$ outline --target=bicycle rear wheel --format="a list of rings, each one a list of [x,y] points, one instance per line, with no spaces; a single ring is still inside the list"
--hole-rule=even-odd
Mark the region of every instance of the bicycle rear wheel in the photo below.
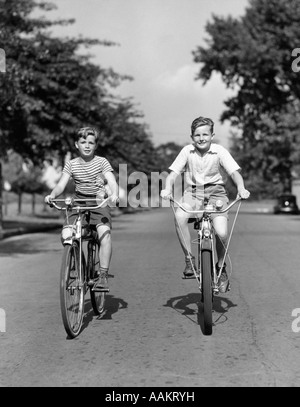
[[[211,251],[207,250],[201,250],[201,266],[202,288],[202,294],[204,317],[204,332],[207,336],[212,334],[212,305],[213,301],[212,286],[212,270],[213,264],[212,259],[212,255]]]
[[[75,241],[72,245],[66,245],[64,248],[61,270],[60,287],[60,301],[62,318],[65,329],[70,338],[74,338],[79,334],[82,326],[84,311],[84,296],[85,292],[84,281],[84,258],[82,262],[82,273],[80,273],[79,254],[79,249],[78,245]]]
[[[99,245],[95,242],[90,242],[88,246],[88,259],[89,275],[92,280],[94,280],[98,278],[97,272],[99,269],[100,264],[99,259]],[[93,291],[93,285],[90,289],[90,292],[92,307],[94,311],[95,315],[100,315],[104,312],[105,306],[105,298],[106,294],[105,292]]]

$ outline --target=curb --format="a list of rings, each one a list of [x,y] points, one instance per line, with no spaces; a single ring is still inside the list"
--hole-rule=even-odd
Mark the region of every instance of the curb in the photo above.
[[[4,239],[15,236],[25,234],[32,233],[36,233],[49,230],[54,230],[62,227],[62,224],[58,223],[56,224],[44,224],[32,225],[27,227],[23,227],[11,229],[3,230],[2,237],[2,239]]]
[[[29,225],[21,227],[8,229],[4,229],[1,234],[0,237],[0,241],[6,239],[10,237],[26,234],[37,233],[45,231],[53,230],[62,228],[63,224],[63,219],[61,222],[51,223],[35,223],[37,224],[32,223]],[[112,217],[115,218],[122,216],[124,214],[134,213],[139,212],[138,208],[136,208],[136,209],[128,211],[118,211],[112,212]]]

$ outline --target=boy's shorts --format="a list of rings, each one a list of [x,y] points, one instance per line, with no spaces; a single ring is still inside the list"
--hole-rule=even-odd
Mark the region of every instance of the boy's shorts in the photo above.
[[[112,228],[112,221],[110,209],[108,205],[94,210],[90,210],[88,216],[84,216],[82,223],[83,226],[88,223],[95,228],[101,225],[106,225]],[[83,205],[96,206],[97,204],[92,201],[87,200],[90,199],[95,199],[97,196],[88,196],[77,193],[73,198],[84,199],[88,199],[84,202],[82,202]],[[72,225],[75,221],[78,213],[74,210],[65,219],[64,226]]]
[[[224,185],[212,184],[208,184],[203,186],[193,186],[187,188],[184,192],[183,196],[181,200],[181,204],[187,203],[191,210],[203,210],[204,206],[204,199],[207,199],[209,203],[214,204],[217,200],[221,200],[223,203],[223,208],[227,208],[229,201]],[[221,216],[228,218],[228,212],[220,213],[212,214],[212,218],[216,217]]]

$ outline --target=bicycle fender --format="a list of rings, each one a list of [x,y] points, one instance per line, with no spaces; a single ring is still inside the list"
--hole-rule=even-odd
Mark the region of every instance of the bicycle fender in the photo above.
[[[73,239],[66,239],[62,242],[63,246],[69,245],[72,245],[73,241]]]
[[[201,248],[202,250],[206,250],[211,251],[212,250],[212,246],[211,239],[207,238],[203,239],[202,240],[201,244]]]

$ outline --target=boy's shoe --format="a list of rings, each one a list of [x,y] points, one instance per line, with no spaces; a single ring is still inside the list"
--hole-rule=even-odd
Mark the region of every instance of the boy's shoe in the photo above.
[[[110,290],[108,284],[108,272],[104,272],[100,273],[99,277],[94,286],[92,290],[98,292],[109,292]]]
[[[195,270],[196,272],[195,257],[193,256],[192,255],[190,259],[190,257],[186,257],[185,259],[186,265],[184,270],[183,273],[184,278],[194,278],[195,276],[195,275],[194,271]],[[194,268],[194,270],[192,269]]]
[[[218,281],[218,288],[220,293],[225,293],[230,290],[230,285],[228,277],[226,270],[226,263],[224,263],[221,274]],[[220,269],[220,268],[217,264],[216,266],[218,274]]]

